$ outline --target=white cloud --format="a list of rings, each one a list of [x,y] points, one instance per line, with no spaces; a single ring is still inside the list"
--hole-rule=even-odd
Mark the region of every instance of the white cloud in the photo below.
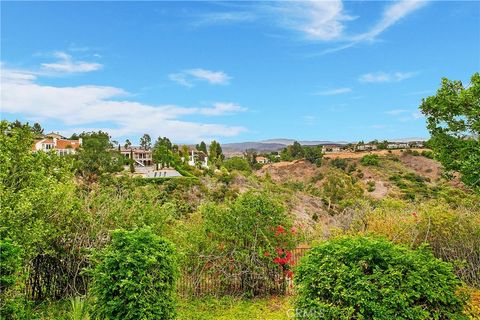
[[[398,115],[406,113],[410,112],[408,111],[410,110],[402,109],[392,109],[394,110],[389,110],[384,113],[395,116]]]
[[[246,111],[247,109],[237,104],[233,103],[214,103],[212,108],[201,108],[199,109],[199,113],[203,115],[212,116],[229,115],[234,114],[240,112]]]
[[[423,114],[417,110],[401,109],[392,109],[394,110],[389,110],[385,112],[386,114],[397,117],[400,121],[404,122],[414,120],[418,120],[424,118]]]
[[[350,35],[345,32],[348,21],[358,19],[345,11],[342,0],[319,1],[268,1],[258,5],[250,6],[251,11],[229,12],[215,12],[200,16],[200,20],[195,23],[196,25],[209,24],[207,25],[240,22],[249,22],[253,20],[270,20],[284,28],[303,33],[307,39],[318,41],[341,41],[345,43],[338,47],[325,50],[322,54],[334,52],[351,47],[360,42],[375,40],[378,36],[404,18],[422,7],[428,2],[424,0],[406,0],[390,1],[381,14],[380,18],[371,28],[364,32],[358,32]]]
[[[207,140],[217,137],[234,136],[246,131],[245,127],[187,121],[180,120],[182,116],[190,115],[217,116],[227,115],[245,111],[245,108],[233,103],[216,103],[211,107],[197,107],[191,108],[172,105],[150,105],[124,99],[127,94],[124,90],[115,87],[90,85],[66,87],[57,87],[38,84],[36,75],[27,71],[10,70],[2,68],[2,79],[1,98],[2,112],[17,114],[21,114],[27,117],[49,119],[71,127],[78,132],[82,130],[92,130],[92,126],[99,123],[105,123],[112,124],[97,129],[105,130],[116,136],[140,135],[147,132],[155,136],[168,136],[178,142],[194,142],[203,139]]]
[[[270,4],[270,8],[274,13],[276,18],[282,26],[304,33],[310,39],[315,40],[328,41],[337,39],[343,36],[344,25],[343,22],[354,19],[343,11],[343,4],[341,0],[335,0],[331,1],[279,1],[278,3]]]
[[[314,93],[314,95],[327,96],[343,94],[347,93],[352,92],[352,88],[348,88],[344,87],[346,88],[339,88],[322,91]]]
[[[169,79],[181,85],[188,87],[194,87],[193,81],[205,81],[211,84],[216,85],[224,85],[228,84],[231,78],[225,72],[221,71],[213,71],[200,68],[190,69],[177,73],[169,74]]]
[[[57,62],[51,63],[42,63],[41,65],[43,70],[48,72],[69,73],[81,73],[94,71],[98,70],[103,67],[101,64],[97,63],[81,61],[74,61],[71,56],[63,52],[55,52],[54,56],[59,59]]]
[[[390,27],[409,14],[415,11],[425,5],[428,2],[424,0],[402,0],[396,2],[385,9],[380,20],[367,32],[353,37],[353,41],[358,41],[373,40],[379,35]]]
[[[256,15],[252,12],[244,11],[240,11],[234,12],[214,12],[200,15],[199,18],[192,22],[191,25],[197,27],[218,24],[227,24],[243,22],[247,22],[252,21],[257,19]]]
[[[380,72],[373,72],[375,73],[370,73],[364,74],[359,77],[359,82],[371,83],[394,82],[399,82],[413,77],[417,74],[414,72],[396,72],[392,73]]]

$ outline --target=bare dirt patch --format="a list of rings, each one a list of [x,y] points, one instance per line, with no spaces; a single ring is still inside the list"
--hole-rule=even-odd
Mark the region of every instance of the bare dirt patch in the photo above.
[[[324,158],[328,158],[333,159],[333,158],[352,159],[356,159],[361,158],[366,155],[369,154],[376,154],[380,156],[383,155],[393,154],[398,156],[403,154],[403,150],[397,149],[393,150],[377,150],[373,151],[357,152],[346,152],[328,153],[324,154]],[[421,152],[422,151],[429,150],[427,149],[411,149],[409,150]]]
[[[300,182],[305,182],[309,181],[319,172],[318,168],[314,165],[304,160],[297,160],[292,162],[281,162],[269,164],[266,165],[256,172],[256,175],[263,177],[268,173],[271,177],[272,181],[281,183],[289,181]]]
[[[405,166],[414,171],[418,174],[422,176],[430,178],[433,181],[438,180],[441,176],[442,167],[440,163],[432,159],[426,157],[420,156],[414,156],[410,154],[403,154],[399,159]]]

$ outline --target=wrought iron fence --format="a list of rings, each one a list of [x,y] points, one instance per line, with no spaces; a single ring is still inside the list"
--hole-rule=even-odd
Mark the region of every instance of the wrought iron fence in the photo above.
[[[186,269],[182,269],[177,288],[179,295],[185,297],[194,296],[198,297],[207,295],[218,296],[226,295],[237,296],[247,296],[280,295],[291,294],[294,290],[292,279],[286,276],[284,270],[279,266],[267,265],[269,266],[260,265],[256,267],[243,270],[229,270],[228,266],[216,267],[212,267],[207,260],[200,268],[192,270]],[[292,251],[292,265],[297,265],[301,258],[309,248],[307,247],[298,247]]]

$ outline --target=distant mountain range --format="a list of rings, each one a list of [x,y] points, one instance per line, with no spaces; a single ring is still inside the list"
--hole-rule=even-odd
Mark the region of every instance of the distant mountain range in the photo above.
[[[238,154],[243,152],[248,149],[253,149],[259,152],[266,152],[279,151],[287,146],[291,145],[298,140],[290,139],[279,138],[277,139],[271,139],[255,142],[246,142],[232,143],[222,144],[222,149],[225,154]],[[316,140],[312,141],[297,141],[302,145],[306,145],[310,146],[315,145],[344,145],[350,143],[346,141],[337,141]],[[426,138],[414,137],[406,138],[390,139],[387,141],[394,142],[422,141],[428,140]]]

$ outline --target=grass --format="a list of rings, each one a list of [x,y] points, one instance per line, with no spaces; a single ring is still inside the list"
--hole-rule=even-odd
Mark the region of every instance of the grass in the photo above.
[[[285,320],[293,318],[293,299],[290,297],[276,297],[252,299],[241,299],[229,297],[224,297],[220,298],[206,298],[191,300],[186,300],[180,301],[178,312],[178,320],[229,320],[233,319],[238,320]]]

